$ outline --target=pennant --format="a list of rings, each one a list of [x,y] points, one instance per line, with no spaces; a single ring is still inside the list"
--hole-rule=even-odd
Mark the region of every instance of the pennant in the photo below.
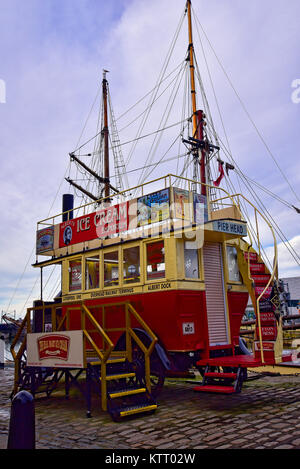
[[[228,163],[226,163],[225,166],[225,168],[227,176],[229,175],[229,170],[234,170],[235,168],[234,166]]]
[[[213,183],[215,187],[219,187],[220,184],[224,176],[224,172],[223,165],[225,163],[220,160],[218,160],[219,162],[219,172],[220,172],[219,176],[216,181],[213,182]]]

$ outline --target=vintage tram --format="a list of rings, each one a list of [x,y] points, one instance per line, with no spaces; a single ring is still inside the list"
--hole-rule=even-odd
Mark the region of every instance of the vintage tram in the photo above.
[[[114,419],[156,410],[158,397],[166,376],[178,376],[195,369],[201,371],[202,383],[193,386],[196,392],[240,393],[248,368],[277,364],[283,360],[282,331],[276,284],[278,273],[276,240],[272,226],[266,217],[242,194],[230,193],[219,187],[220,180],[213,184],[209,172],[211,156],[217,154],[220,148],[209,141],[205,113],[196,107],[195,70],[190,0],[185,5],[189,23],[188,61],[190,72],[193,132],[186,142],[195,166],[195,178],[188,178],[170,174],[122,191],[112,190],[109,168],[106,71],[103,79],[104,125],[101,135],[105,146],[103,175],[96,174],[84,165],[73,152],[70,158],[103,184],[102,196],[95,197],[84,191],[93,201],[80,207],[73,207],[72,195],[64,196],[63,213],[38,222],[37,231],[37,256],[34,267],[41,270],[41,297],[27,312],[12,347],[15,364],[15,382],[13,395],[21,389],[30,389],[33,394],[43,391],[49,395],[63,381],[67,397],[72,384],[79,386],[86,396],[87,416],[91,416],[91,391],[95,383],[100,392],[102,409],[108,410]],[[43,301],[43,272],[50,266],[61,266],[61,291],[53,301]],[[255,312],[256,326],[253,348],[249,349],[240,337],[241,323],[250,297]],[[267,231],[272,241],[272,263],[266,266],[263,255],[263,237]],[[25,329],[27,334],[17,351],[16,344]],[[251,228],[245,217],[245,209],[252,222]]]

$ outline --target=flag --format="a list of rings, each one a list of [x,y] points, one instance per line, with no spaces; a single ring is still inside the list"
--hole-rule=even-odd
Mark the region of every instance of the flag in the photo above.
[[[219,187],[220,184],[224,176],[224,171],[223,166],[224,162],[220,160],[218,160],[219,164],[219,174],[220,172],[219,176],[216,181],[213,182],[215,183],[213,183],[215,187]]]

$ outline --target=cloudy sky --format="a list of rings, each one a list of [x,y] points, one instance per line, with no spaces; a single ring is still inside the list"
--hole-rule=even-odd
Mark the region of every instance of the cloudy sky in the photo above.
[[[185,6],[185,0],[47,0],[0,0],[0,92],[1,214],[0,309],[21,312],[38,294],[37,272],[33,268],[36,221],[61,211],[61,195],[69,190],[63,178],[68,173],[69,153],[96,132],[97,106],[90,112],[101,83],[103,67],[109,70],[110,91],[113,99],[115,115],[120,116],[155,86]],[[299,122],[300,108],[297,91],[291,84],[300,77],[299,60],[300,27],[300,0],[284,2],[277,0],[194,0],[193,5],[198,20],[194,24],[195,45],[199,46],[198,62],[211,104],[215,125],[222,141],[226,139],[206,68],[207,60],[232,153],[242,171],[250,178],[279,196],[287,205],[267,195],[256,186],[255,190],[295,251],[300,255],[299,215],[289,205],[299,206],[300,166],[299,154],[300,142]],[[281,276],[300,276],[299,266],[283,245],[279,244]],[[187,30],[184,22],[169,68],[170,72],[184,61],[187,48]],[[148,150],[141,143],[127,169],[144,166]],[[157,130],[158,110],[154,109],[153,117],[142,134]],[[120,132],[120,140],[125,142],[136,136],[137,128]],[[117,123],[126,128],[126,118],[133,121],[140,111],[138,107]],[[157,169],[153,176],[162,175],[170,171],[170,165],[166,164]],[[173,110],[168,125],[181,121],[181,107],[176,118]],[[55,290],[55,271],[48,284],[48,294]],[[131,146],[124,145],[124,158],[128,158]],[[130,181],[133,185],[140,174],[134,172]],[[176,156],[177,147],[168,156]],[[200,38],[206,53],[203,57]],[[267,250],[271,239],[266,238]],[[82,132],[89,113],[88,124]]]

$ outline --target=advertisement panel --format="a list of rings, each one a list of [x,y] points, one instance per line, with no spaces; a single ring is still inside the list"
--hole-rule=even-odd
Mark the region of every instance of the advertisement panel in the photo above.
[[[141,197],[137,199],[137,227],[148,225],[152,223],[160,222],[166,220],[170,218],[170,198],[169,189],[166,189],[150,194]]]
[[[59,248],[88,241],[99,238],[105,238],[114,234],[117,234],[127,230],[129,221],[128,212],[128,201],[114,206],[101,209],[91,214],[80,217],[60,224]]]
[[[53,226],[37,231],[36,238],[36,254],[39,254],[47,251],[51,251],[53,249],[54,245],[54,226]]]
[[[207,197],[203,195],[199,194],[193,194],[194,212],[194,222],[197,224],[203,224],[207,222],[208,222],[208,212]]]
[[[53,367],[62,368],[66,367],[71,368],[84,368],[83,339],[83,331],[80,330],[76,331],[64,331],[60,333],[53,332],[47,333],[31,333],[27,334],[27,366],[42,367]]]
[[[176,219],[190,219],[190,211],[189,196],[189,192],[190,191],[177,188],[173,188],[174,217]]]

